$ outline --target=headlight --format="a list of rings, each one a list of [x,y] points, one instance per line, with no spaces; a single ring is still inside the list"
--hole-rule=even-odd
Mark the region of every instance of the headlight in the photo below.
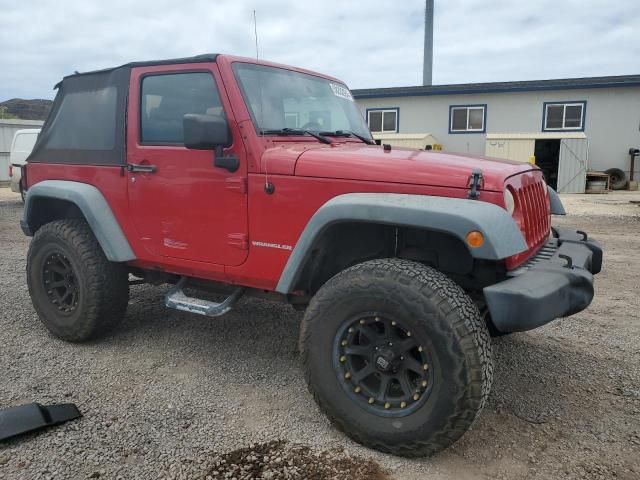
[[[515,203],[514,198],[512,194],[509,189],[505,189],[504,194],[504,198],[505,208],[507,212],[512,216],[515,209]]]

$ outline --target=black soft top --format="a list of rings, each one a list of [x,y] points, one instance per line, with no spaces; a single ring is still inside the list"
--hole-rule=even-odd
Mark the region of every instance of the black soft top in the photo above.
[[[145,66],[215,62],[218,54],[205,54],[191,57],[151,61],[132,62],[113,68],[73,74],[65,77],[55,86],[57,93],[51,110],[43,126],[33,150],[27,161],[34,163],[53,163],[107,165],[126,165],[125,139],[126,135],[126,112],[131,68]]]

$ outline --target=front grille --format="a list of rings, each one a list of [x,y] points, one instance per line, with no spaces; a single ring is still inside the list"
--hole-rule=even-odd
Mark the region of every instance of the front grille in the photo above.
[[[515,270],[509,273],[511,275],[516,276],[526,272],[532,267],[542,262],[550,260],[556,253],[559,247],[557,239],[553,238],[546,243],[537,253]]]
[[[522,180],[521,184],[514,188],[516,204],[520,206],[520,210],[522,217],[521,228],[525,237],[527,244],[530,249],[539,245],[548,238],[550,229],[550,217],[547,187],[540,175],[526,175]]]

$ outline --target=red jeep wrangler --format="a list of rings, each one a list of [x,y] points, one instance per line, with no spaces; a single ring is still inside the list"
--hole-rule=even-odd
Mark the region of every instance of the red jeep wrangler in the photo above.
[[[130,282],[168,283],[167,307],[214,317],[229,311],[242,295],[266,295],[306,310],[300,336],[301,354],[308,387],[319,405],[339,429],[366,446],[401,455],[427,455],[449,446],[472,425],[489,396],[493,370],[489,333],[525,331],[586,308],[593,298],[593,277],[601,268],[602,250],[583,232],[550,227],[551,214],[565,214],[557,194],[546,186],[541,170],[528,164],[376,145],[347,87],[337,79],[291,67],[220,54],[189,58],[131,63],[117,68],[65,76],[23,176],[27,196],[21,228],[32,237],[27,263],[28,288],[36,311],[47,328],[60,339],[77,342],[98,336],[121,320],[127,307]],[[184,293],[184,289],[222,292],[228,297],[220,304]]]

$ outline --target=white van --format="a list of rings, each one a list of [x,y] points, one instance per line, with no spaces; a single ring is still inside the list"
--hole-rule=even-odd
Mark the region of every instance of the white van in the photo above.
[[[9,171],[11,190],[17,193],[21,193],[23,201],[25,192],[23,192],[20,185],[21,173],[21,167],[26,163],[26,159],[31,152],[41,129],[22,129],[17,131],[14,135],[11,147],[9,159]]]

